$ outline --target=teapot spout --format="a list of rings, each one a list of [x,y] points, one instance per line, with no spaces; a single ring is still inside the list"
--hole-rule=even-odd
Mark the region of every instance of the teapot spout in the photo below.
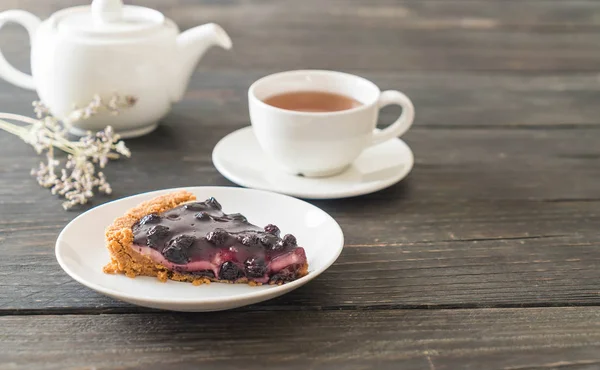
[[[230,38],[222,27],[214,23],[208,23],[188,30],[180,34],[177,38],[178,56],[180,60],[176,63],[178,70],[176,71],[177,77],[174,82],[175,86],[173,100],[176,101],[180,100],[188,86],[189,80],[198,62],[209,47],[214,46],[219,46],[225,49],[229,49],[233,46]]]

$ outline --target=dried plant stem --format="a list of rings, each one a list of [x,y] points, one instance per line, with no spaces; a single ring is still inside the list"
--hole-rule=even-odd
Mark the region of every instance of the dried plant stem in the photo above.
[[[38,154],[46,153],[47,163],[41,162],[38,169],[31,170],[41,186],[51,189],[51,194],[57,194],[66,198],[63,207],[69,209],[76,205],[86,204],[94,195],[94,189],[106,194],[110,194],[112,189],[103,172],[96,172],[96,165],[103,169],[109,160],[131,155],[129,150],[110,126],[95,134],[90,133],[76,141],[68,140],[66,125],[51,115],[46,107],[38,102],[34,102],[33,106],[38,119],[7,113],[0,113],[0,129],[17,136],[28,144],[32,145]],[[118,113],[120,108],[131,107],[136,103],[136,98],[128,96],[123,98],[115,94],[105,103],[97,94],[86,107],[74,110],[65,121],[70,123],[89,118],[103,111],[114,115]],[[60,177],[55,173],[61,163],[53,157],[55,148],[68,154],[64,168],[60,169]],[[21,124],[10,123],[5,120],[17,121]]]
[[[22,138],[26,135],[28,131],[27,128],[15,125],[10,123],[3,120],[0,120],[0,128],[10,133],[20,137]],[[2,115],[1,113],[0,116]]]
[[[0,128],[19,137],[27,142],[27,136],[31,133],[29,132],[33,129],[33,125],[26,127],[13,124],[0,119]],[[75,151],[69,146],[70,142],[62,137],[54,135],[51,135],[55,141],[51,141],[51,145],[69,154],[75,154]],[[16,116],[16,115],[0,113],[0,118],[19,120],[21,116]],[[11,116],[10,118],[6,118],[6,116]],[[22,118],[28,118],[27,116]]]
[[[33,125],[37,124],[38,120],[28,117],[15,114],[7,113],[0,113],[0,119],[4,119],[20,121],[26,123]]]

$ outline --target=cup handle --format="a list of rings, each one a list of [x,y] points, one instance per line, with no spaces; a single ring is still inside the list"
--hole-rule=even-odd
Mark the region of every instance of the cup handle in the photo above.
[[[15,22],[25,27],[28,32],[30,39],[30,43],[33,44],[34,35],[38,27],[41,22],[39,18],[27,12],[20,10],[10,10],[0,13],[0,29],[7,22]],[[15,85],[26,89],[35,90],[35,84],[32,76],[18,70],[8,63],[0,51],[0,77]]]
[[[413,104],[407,96],[401,92],[394,90],[389,90],[381,93],[378,103],[378,108],[380,109],[393,103],[402,107],[402,113],[396,121],[386,128],[382,130],[373,132],[372,137],[371,146],[379,144],[393,138],[399,137],[405,133],[413,124],[415,113]]]

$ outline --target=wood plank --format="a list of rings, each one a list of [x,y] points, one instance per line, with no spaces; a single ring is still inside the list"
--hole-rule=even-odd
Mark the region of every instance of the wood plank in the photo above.
[[[415,128],[405,138],[416,154],[416,167],[407,180],[388,190],[367,197],[329,202],[348,211],[354,208],[354,202],[361,203],[378,199],[383,203],[390,199],[405,203],[449,203],[453,205],[464,201],[489,202],[504,200],[542,202],[559,202],[565,200],[599,199],[600,191],[596,185],[600,170],[596,164],[600,154],[597,144],[600,132],[597,128],[579,129],[530,130],[524,129],[448,129],[422,130]],[[105,173],[114,181],[115,198],[153,189],[194,185],[230,185],[213,167],[210,154],[214,145],[225,135],[236,128],[222,127],[214,117],[200,117],[196,120],[173,120],[146,137],[128,141],[134,155],[131,159],[112,162]],[[39,158],[32,149],[13,136],[4,133],[0,138],[0,144],[10,155],[0,156],[0,195],[5,202],[21,201],[14,197],[25,193],[31,201],[48,199],[48,194],[34,182],[28,171],[37,165]],[[55,203],[23,205],[16,213],[35,212],[35,207],[47,207],[50,212],[56,211]],[[152,183],[136,181],[136,177],[153,177]],[[160,177],[151,176],[157,172],[166,174]]]
[[[352,23],[364,27],[373,26],[379,20],[398,20],[394,24],[389,22],[394,28],[423,29],[469,28],[478,29],[502,28],[555,29],[569,30],[594,28],[599,26],[597,17],[600,7],[595,0],[574,0],[569,2],[541,0],[397,0],[330,0],[325,3],[319,3],[315,0],[299,2],[291,0],[262,0],[258,1],[236,0],[219,1],[201,0],[174,0],[167,2],[159,0],[125,0],[126,4],[150,7],[159,10],[169,17],[181,20],[191,26],[200,19],[211,19],[230,18],[235,21],[253,24],[262,24],[266,21],[281,24],[294,25],[309,22],[322,25],[324,17],[331,23],[346,24]],[[81,5],[83,1],[75,0],[49,0],[42,2],[34,0],[4,0],[0,9],[23,9],[34,12],[42,18],[50,16],[53,12],[66,7]],[[291,8],[297,16],[293,18],[290,13]],[[314,7],[317,2],[322,7]]]
[[[600,238],[596,230],[600,220],[600,191],[597,186],[600,170],[597,164],[600,129],[499,129],[423,130],[415,129],[406,138],[417,154],[417,165],[408,179],[389,189],[367,196],[350,199],[313,202],[336,217],[346,234],[347,246],[338,263],[316,281],[303,289],[254,309],[276,310],[348,307],[451,307],[570,305],[600,304],[598,261],[600,257]],[[28,169],[36,163],[36,157],[29,148],[7,136],[0,136],[0,146],[9,149],[11,156],[0,157],[0,245],[6,258],[0,260],[0,309],[5,311],[46,309],[69,310],[89,309],[130,311],[134,309],[94,293],[74,282],[62,272],[54,259],[53,245],[58,232],[79,212],[62,212],[59,199],[53,199],[30,178]],[[130,142],[134,155],[131,160],[111,163],[106,173],[113,180],[114,198],[99,198],[96,204],[123,196],[161,188],[195,185],[232,185],[217,173],[210,161],[210,149],[230,128],[183,119],[175,130],[169,123],[151,135]]]
[[[278,299],[229,312],[205,314],[177,314],[134,307],[103,297],[71,280],[56,264],[53,249],[56,236],[80,211],[66,213],[27,173],[39,158],[20,141],[0,132],[0,323],[0,368],[184,368],[395,369],[555,369],[597,369],[600,365],[600,319],[599,306],[600,214],[599,92],[597,70],[600,60],[600,3],[596,1],[416,0],[257,0],[125,0],[132,4],[156,7],[185,29],[211,20],[223,24],[234,40],[234,52],[210,51],[197,69],[187,94],[155,133],[128,143],[135,155],[131,160],[112,163],[107,172],[115,190],[114,196],[97,198],[95,204],[148,190],[187,185],[233,185],[217,173],[210,161],[211,147],[228,132],[248,124],[245,92],[250,83],[262,75],[284,69],[313,68],[339,69],[363,75],[386,89],[400,88],[413,98],[418,112],[417,124],[406,137],[417,157],[414,172],[402,183],[372,195],[352,199],[312,202],[332,214],[345,230],[347,245],[338,262],[312,283]],[[28,71],[27,35],[21,28],[10,24],[0,32],[0,47],[15,64]],[[0,110],[28,114],[35,95],[0,82]],[[74,0],[3,0],[0,10],[21,7],[44,17],[63,7],[82,3]],[[380,120],[389,123],[398,112],[386,108]]]
[[[20,368],[53,369],[78,368],[181,368],[232,369],[242,367],[248,369],[280,368],[293,369],[364,369],[368,368],[387,369],[559,369],[594,369],[600,366],[600,314],[596,308],[548,308],[542,309],[427,310],[371,311],[280,312],[276,315],[266,312],[236,312],[205,314],[181,314],[41,316],[0,316],[0,369]]]
[[[457,128],[490,127],[547,127],[600,126],[600,105],[596,104],[600,93],[597,73],[557,74],[544,74],[526,75],[515,73],[503,73],[491,74],[464,72],[415,72],[346,70],[369,78],[383,89],[399,89],[409,95],[415,104],[417,114],[415,129],[449,127]],[[245,70],[221,70],[207,59],[207,64],[201,64],[195,73],[183,100],[175,105],[171,113],[164,121],[166,125],[179,129],[186,125],[199,125],[212,128],[226,126],[232,129],[249,124],[247,100],[247,90],[253,81],[276,70],[275,69]],[[0,111],[32,115],[31,101],[38,99],[34,93],[12,86],[0,80]],[[394,107],[383,109],[380,120],[382,124],[392,122],[400,112]]]
[[[600,4],[593,1],[545,2],[512,1],[508,2],[432,1],[356,1],[350,5],[343,1],[321,2],[317,0],[299,2],[294,0],[253,2],[245,1],[211,2],[182,1],[176,2],[144,1],[134,3],[155,7],[176,20],[183,29],[214,20],[223,25],[233,37],[235,47],[232,53],[212,51],[205,61],[206,66],[245,70],[254,68],[285,69],[311,68],[408,71],[439,70],[462,71],[468,70],[487,71],[584,71],[595,72],[600,61],[600,41],[596,36],[599,25]],[[82,3],[71,0],[50,2],[8,0],[2,4],[5,8],[19,7],[34,11],[44,17],[65,6]],[[3,31],[0,45],[19,52],[18,63],[25,63],[28,54],[24,32],[11,27]]]
[[[337,263],[320,277],[306,286],[284,296],[243,310],[278,311],[298,310],[319,311],[324,309],[405,308],[439,308],[522,307],[600,305],[600,296],[597,284],[600,240],[580,237],[539,237],[531,236],[492,240],[420,242],[386,242],[348,245]],[[8,261],[2,263],[0,294],[0,313],[22,312],[23,314],[49,311],[60,313],[93,312],[148,312],[102,296],[74,282],[61,271],[54,260],[51,243],[42,247],[13,243],[18,247],[32,249],[26,253],[17,254],[7,253]]]

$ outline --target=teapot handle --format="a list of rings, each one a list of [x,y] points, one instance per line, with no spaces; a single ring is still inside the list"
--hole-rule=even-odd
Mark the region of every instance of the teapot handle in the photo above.
[[[31,45],[33,42],[35,32],[41,22],[39,18],[30,13],[20,10],[11,10],[0,13],[0,28],[7,22],[11,21],[22,25],[28,32]],[[17,86],[27,89],[35,90],[35,84],[32,76],[17,70],[16,68],[9,64],[0,51],[0,77]]]

